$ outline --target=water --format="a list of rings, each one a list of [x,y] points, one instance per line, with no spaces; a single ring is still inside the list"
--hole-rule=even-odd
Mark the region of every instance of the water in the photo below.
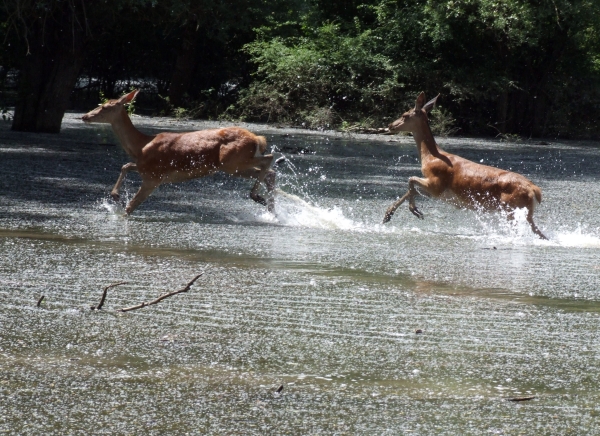
[[[544,198],[534,217],[549,241],[534,237],[522,217],[511,224],[499,215],[476,215],[421,196],[416,200],[426,219],[420,222],[403,205],[388,224],[380,224],[387,207],[407,189],[407,177],[421,173],[410,137],[351,137],[325,133],[310,135],[281,129],[261,132],[288,159],[278,165],[277,217],[246,198],[252,183],[221,175],[182,184],[161,187],[130,217],[122,217],[122,209],[108,198],[125,156],[108,129],[85,126],[73,115],[66,119],[61,136],[11,133],[7,123],[0,128],[0,432],[11,434],[494,434],[599,434],[600,246],[599,190],[600,154],[594,143],[511,144],[473,139],[439,139],[441,147],[468,158],[520,172],[542,187]],[[182,288],[198,273],[205,273],[188,291],[141,310],[121,314],[117,310]],[[128,283],[110,289],[103,310],[92,312],[106,286],[123,281]],[[140,182],[134,173],[124,184],[124,197],[131,198]],[[160,128],[195,129],[206,124],[170,122]],[[133,122],[149,131],[156,127],[156,119],[136,118]],[[530,401],[512,402],[508,399],[534,396]]]

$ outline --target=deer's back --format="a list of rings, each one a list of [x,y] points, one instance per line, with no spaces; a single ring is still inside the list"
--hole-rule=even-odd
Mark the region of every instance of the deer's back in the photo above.
[[[520,174],[510,171],[473,162],[458,156],[443,152],[452,165],[450,166],[441,160],[432,167],[433,174],[437,173],[446,180],[447,192],[443,194],[448,197],[455,197],[455,202],[474,207],[481,206],[487,209],[495,209],[501,206],[508,206],[512,208],[529,207],[534,198],[541,202],[541,190],[527,178]]]
[[[137,162],[140,173],[159,176],[173,172],[196,177],[216,171],[224,164],[233,160],[248,160],[266,148],[266,140],[242,128],[224,128],[222,129],[212,129],[183,133],[173,133],[167,132],[158,134],[154,139],[143,148],[141,157]]]

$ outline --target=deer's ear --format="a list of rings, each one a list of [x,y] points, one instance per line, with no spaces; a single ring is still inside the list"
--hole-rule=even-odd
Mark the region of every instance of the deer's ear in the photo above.
[[[423,105],[423,109],[427,112],[429,112],[434,108],[438,98],[440,94],[437,95],[437,96],[429,101]]]
[[[422,109],[424,105],[425,101],[425,96],[424,92],[421,92],[417,98],[415,104],[415,110],[417,111]]]
[[[135,90],[121,97],[118,101],[119,103],[123,104],[127,104],[132,102],[135,98],[139,92],[139,90]]]

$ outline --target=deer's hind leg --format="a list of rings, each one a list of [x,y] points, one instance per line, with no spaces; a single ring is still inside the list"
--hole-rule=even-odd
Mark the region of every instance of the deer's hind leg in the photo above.
[[[414,176],[409,178],[409,188],[406,194],[391,205],[387,210],[384,216],[383,223],[388,222],[394,214],[398,207],[404,203],[408,198],[409,204],[409,209],[418,219],[424,219],[424,214],[417,209],[415,202],[415,198],[418,193],[415,187],[415,185],[431,195],[434,195],[433,188],[434,183],[432,183],[430,179],[419,178]]]
[[[150,180],[143,180],[141,185],[138,191],[130,201],[127,205],[125,210],[128,215],[132,213],[142,202],[146,200],[153,191],[160,185],[160,181]]]
[[[527,221],[530,225],[532,232],[537,235],[540,239],[547,240],[549,240],[541,231],[534,222],[533,219],[533,213],[531,209],[530,208],[526,219]],[[508,221],[512,221],[515,217],[514,212],[510,212],[507,216]]]
[[[533,219],[533,208],[528,208],[528,211],[527,220],[529,223],[534,234],[535,234],[539,237],[544,240],[548,240],[548,238],[542,233],[534,222]]]
[[[528,212],[526,219],[530,226],[533,233],[543,240],[549,240],[541,231],[533,221],[533,217],[535,206],[535,200],[532,195],[528,200],[530,204],[525,206]],[[508,213],[507,216],[508,221],[514,220],[515,216],[515,212],[514,207],[522,206],[522,203],[518,205],[511,207],[505,207]]]
[[[251,190],[250,197],[254,201],[267,207],[269,212],[274,212],[274,192],[276,175],[275,171],[270,167],[273,159],[273,155],[266,155],[264,156],[255,157],[250,163],[251,167],[237,172],[237,175],[244,178],[257,179]],[[266,187],[268,196],[267,200],[259,194],[260,187],[261,183],[264,183]]]

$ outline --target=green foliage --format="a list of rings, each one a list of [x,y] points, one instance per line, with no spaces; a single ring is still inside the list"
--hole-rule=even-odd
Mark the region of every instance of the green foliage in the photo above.
[[[151,101],[164,112],[180,117],[233,118],[295,124],[313,128],[341,127],[347,129],[385,126],[413,104],[416,95],[423,90],[430,96],[441,93],[440,102],[445,106],[432,113],[432,127],[440,134],[466,134],[592,137],[600,132],[600,0],[242,0],[234,2],[230,0],[111,0],[88,3],[74,22],[84,30],[87,40],[80,86],[88,102],[94,102],[99,89],[107,96],[117,96],[133,85],[147,84],[141,97],[145,108]],[[48,0],[8,0],[0,5],[0,34],[5,42],[0,54],[0,64],[5,70],[21,68],[37,23],[51,23],[67,3]],[[171,101],[161,100],[158,95],[170,95]]]
[[[186,119],[190,118],[189,111],[188,109],[181,107],[176,107],[178,108],[173,108],[171,112],[172,116],[177,119]]]
[[[133,115],[135,112],[135,100],[126,105],[126,109],[129,116]],[[110,99],[105,96],[104,92],[100,89],[99,94],[100,105],[102,105],[109,101]],[[130,88],[128,92],[130,92],[134,90],[134,88]]]
[[[338,113],[351,118],[361,117],[365,111],[370,111],[374,117],[382,117],[395,102],[395,95],[399,88],[395,69],[387,57],[373,50],[372,39],[369,30],[354,36],[341,33],[339,24],[327,23],[311,31],[309,35],[285,38],[260,39],[244,46],[244,50],[256,66],[255,79],[239,100],[238,105],[241,116],[245,118],[310,124],[312,126],[337,125],[343,122]]]
[[[385,0],[341,2],[314,1],[312,9],[294,21],[260,27],[257,38],[243,49],[255,67],[251,83],[242,93],[235,112],[244,118],[288,122],[310,126],[325,124],[350,126],[367,120],[375,125],[385,123],[411,106],[417,93],[424,90],[431,96],[439,92],[446,108],[433,114],[432,122],[441,134],[451,134],[460,128],[463,133],[496,134],[496,129],[504,134],[535,135],[589,135],[600,130],[593,118],[600,115],[600,2],[589,0],[543,0],[536,2],[525,0],[412,0]]]
[[[461,129],[455,126],[456,121],[453,117],[451,113],[440,106],[434,108],[431,112],[429,117],[430,123],[430,127],[433,134],[437,136],[450,136],[456,133]]]
[[[99,93],[99,97],[100,105],[102,105],[109,101],[109,98],[107,98],[102,90],[100,90]]]

